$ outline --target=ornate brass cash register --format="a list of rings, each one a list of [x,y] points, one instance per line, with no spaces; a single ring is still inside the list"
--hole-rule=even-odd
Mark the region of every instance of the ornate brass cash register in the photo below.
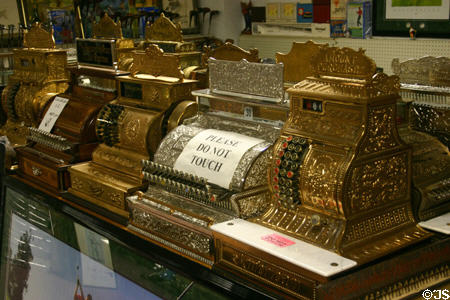
[[[247,218],[263,213],[269,202],[268,189],[265,177],[271,151],[268,150],[277,137],[283,122],[287,117],[288,107],[284,104],[283,77],[283,67],[279,64],[267,64],[210,60],[210,89],[193,92],[199,105],[199,114],[173,130],[162,141],[152,161],[147,160],[143,162],[143,176],[151,182],[148,190],[127,198],[130,212],[130,229],[159,245],[209,267],[214,263],[213,239],[210,227],[213,223],[222,222],[236,217]]]
[[[161,139],[165,133],[175,127],[187,117],[194,115],[197,111],[197,105],[192,99],[191,91],[196,87],[196,81],[185,79],[179,65],[179,58],[165,53],[155,45],[150,45],[145,52],[133,52],[133,64],[131,68],[131,75],[117,77],[119,85],[119,94],[117,100],[104,106],[99,113],[96,123],[96,134],[102,143],[93,153],[93,160],[70,167],[71,186],[68,191],[94,205],[94,209],[100,208],[100,212],[116,217],[119,221],[126,222],[128,215],[126,208],[125,197],[147,186],[147,181],[141,177],[141,161],[152,158]]]
[[[201,65],[201,52],[197,51],[195,43],[183,41],[183,37],[180,23],[175,24],[162,13],[158,19],[153,24],[147,23],[145,35],[146,40],[141,43],[140,47],[146,48],[151,44],[156,44],[166,53],[170,53],[179,56],[181,68],[185,73],[186,78],[189,78],[189,67],[197,67]]]
[[[326,282],[329,277],[358,264],[362,264],[427,238],[430,234],[416,225],[411,208],[410,188],[411,164],[411,151],[398,136],[396,122],[396,104],[399,86],[398,77],[377,73],[375,63],[360,50],[323,46],[312,60],[313,75],[288,89],[290,96],[290,114],[273,149],[269,175],[272,199],[270,207],[264,214],[252,219],[252,223],[237,219],[213,226],[218,263],[216,268],[227,270],[251,280],[256,280],[292,295],[314,298],[314,291],[319,282]]]
[[[117,70],[117,64],[118,50],[115,45],[120,39],[107,40],[103,39],[77,39],[77,53],[78,65],[70,67],[71,81],[70,89],[66,92],[52,98],[46,105],[44,114],[39,118],[40,122],[39,127],[31,128],[28,136],[29,146],[17,149],[17,157],[19,164],[19,174],[25,178],[55,191],[63,191],[67,190],[70,180],[67,168],[72,164],[92,159],[92,153],[99,143],[95,131],[95,124],[99,111],[104,105],[117,97],[117,83],[114,77],[130,74],[126,72]],[[95,33],[103,37],[120,29],[108,18],[103,18],[101,30],[96,27]],[[56,106],[63,106],[62,110],[55,111]],[[112,36],[121,34],[111,34]]]
[[[24,34],[24,49],[13,49],[14,61],[14,74],[10,75],[8,85],[4,90],[2,94],[2,107],[7,116],[7,122],[0,130],[0,135],[6,135],[14,146],[17,146],[26,144],[26,138],[29,134],[28,126],[37,127],[40,118],[45,106],[56,94],[64,92],[68,86],[68,75],[66,70],[67,60],[67,55],[65,50],[59,49],[55,49],[55,44],[52,32],[48,32],[43,28],[41,23],[34,23],[29,31]]]
[[[450,59],[443,57],[424,57],[419,59],[412,59],[400,63],[398,59],[394,59],[392,65],[395,74],[400,77],[402,100],[400,104],[404,108],[400,118],[404,120],[399,132],[402,139],[413,148],[412,160],[413,206],[416,217],[422,221],[439,216],[450,211],[450,156],[449,152],[450,110]]]

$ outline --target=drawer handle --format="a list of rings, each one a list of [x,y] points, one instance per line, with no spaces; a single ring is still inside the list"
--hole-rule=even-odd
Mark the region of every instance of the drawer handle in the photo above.
[[[32,172],[34,176],[38,176],[42,175],[42,170],[40,168],[33,166],[32,167]]]

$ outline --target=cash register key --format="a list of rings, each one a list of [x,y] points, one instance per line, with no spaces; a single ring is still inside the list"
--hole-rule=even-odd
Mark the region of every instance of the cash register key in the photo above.
[[[296,147],[297,146],[293,143],[291,143],[290,145],[289,143],[288,150],[293,151],[295,151]]]
[[[312,215],[311,218],[311,224],[314,226],[318,226],[322,223],[321,222],[320,216],[315,214],[316,215]]]
[[[287,159],[291,159],[292,155],[293,154],[289,151],[287,151],[287,153],[286,151],[283,157],[283,158]]]

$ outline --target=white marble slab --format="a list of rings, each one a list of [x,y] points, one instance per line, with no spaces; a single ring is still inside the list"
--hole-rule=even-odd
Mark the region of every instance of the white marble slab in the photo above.
[[[212,230],[268,253],[295,265],[323,276],[328,277],[342,272],[352,267],[357,265],[357,262],[346,258],[332,252],[272,230],[263,226],[240,219],[233,220],[213,225]]]
[[[419,225],[424,228],[435,231],[450,235],[450,212],[449,212],[445,214],[426,221],[420,222]]]

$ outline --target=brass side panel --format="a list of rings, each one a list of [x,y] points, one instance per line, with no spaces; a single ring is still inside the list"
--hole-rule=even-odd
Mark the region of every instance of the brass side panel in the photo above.
[[[92,162],[87,162],[72,166],[69,169],[71,180],[71,185],[70,192],[96,204],[101,206],[101,203],[105,203],[121,210],[125,210],[126,206],[125,200],[127,196],[137,191],[146,187],[146,184],[141,182],[140,180],[119,172],[105,168]]]
[[[352,105],[345,105],[326,99],[322,102],[324,114],[312,112],[302,112],[304,98],[294,95],[291,100],[291,108],[288,122],[286,124],[286,132],[299,134],[319,140],[325,139],[333,141],[333,143],[338,144],[354,145],[361,136],[363,132],[363,111],[358,106]],[[315,98],[318,100],[321,98]]]
[[[350,204],[347,208],[349,214],[357,214],[371,209],[378,208],[398,202],[402,202],[409,199],[408,153],[405,151],[392,155],[380,157],[375,160],[369,161],[365,161],[360,165],[354,165],[349,168],[348,175],[348,188],[345,194],[346,201]]]
[[[290,51],[286,54],[280,53],[281,52],[276,53],[276,63],[283,63],[284,67],[284,82],[295,83],[300,82],[313,74],[311,63],[311,59],[318,53],[320,47],[324,45],[312,42],[313,41],[309,41],[304,43],[298,42],[293,43]]]
[[[224,236],[215,232],[214,234],[216,245],[217,262],[214,268],[223,269],[236,273],[247,281],[251,281],[262,287],[276,290],[278,293],[282,292],[296,299],[315,299],[316,288],[319,282],[305,276],[308,273],[303,270],[294,270],[285,262],[266,253],[249,246],[243,246]]]
[[[181,210],[173,209],[166,212],[167,213],[158,212],[158,209],[148,206],[140,204],[139,200],[133,201],[129,200],[128,205],[130,209],[130,224],[175,244],[206,258],[213,261],[213,239],[212,234],[209,230],[205,230],[205,227],[201,227],[197,224],[184,222],[177,219],[177,215],[187,214]],[[200,216],[192,216],[193,220]],[[149,199],[150,203],[157,203],[152,201],[152,199]]]
[[[204,47],[203,51],[204,53],[202,57],[202,66],[205,67],[207,66],[208,59],[212,58],[220,60],[236,61],[240,61],[244,59],[250,62],[260,62],[259,53],[257,49],[245,50],[227,41],[226,43],[216,48]]]
[[[104,144],[100,144],[97,148],[93,153],[93,162],[103,166],[106,166],[114,170],[117,170],[126,174],[136,177],[135,181],[141,181],[137,179],[140,177],[142,167],[141,166],[141,161],[144,159],[148,159],[148,155],[144,155],[128,150],[115,147],[110,147]]]

